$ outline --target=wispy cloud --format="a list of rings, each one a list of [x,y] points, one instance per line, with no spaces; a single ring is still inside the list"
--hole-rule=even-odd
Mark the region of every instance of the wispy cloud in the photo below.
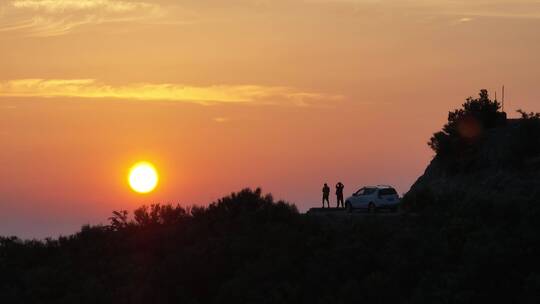
[[[398,12],[408,16],[415,14],[436,16],[441,15],[445,16],[464,17],[463,19],[470,17],[505,18],[512,19],[540,19],[540,1],[536,0],[433,0],[431,1],[421,0],[325,0],[301,0],[306,3],[317,4],[328,3],[332,4],[351,5],[373,9],[380,8],[379,12],[385,12],[389,11]],[[471,18],[460,22],[469,22]]]
[[[0,109],[12,110],[17,108],[15,107],[17,106],[12,105],[0,105]]]
[[[28,36],[38,36],[42,37],[63,35],[81,26],[91,24],[101,24],[115,22],[151,21],[163,18],[167,12],[158,4],[144,2],[123,0],[15,0],[0,5],[0,32],[16,31],[21,32]]]
[[[71,11],[86,11],[98,9],[111,12],[120,12],[133,11],[139,9],[144,9],[153,8],[152,4],[141,2],[115,1],[111,0],[16,0],[12,2],[12,6],[16,8],[26,8],[36,10],[44,10],[47,12],[53,13]]]
[[[230,121],[230,118],[226,117],[216,117],[212,119],[217,123],[225,123]]]
[[[343,98],[338,95],[331,95],[314,92],[305,91],[289,87],[250,85],[230,85],[194,86],[166,83],[161,84],[139,83],[124,85],[111,85],[99,82],[93,79],[22,79],[0,82],[0,97],[33,97],[44,98],[59,97],[101,99],[105,98],[133,100],[189,102],[205,104],[220,103],[258,103],[267,104],[287,102],[297,105],[306,105],[316,101],[330,101]]]

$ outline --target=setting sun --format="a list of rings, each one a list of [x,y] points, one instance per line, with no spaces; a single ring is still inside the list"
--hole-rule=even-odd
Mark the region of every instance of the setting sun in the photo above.
[[[128,179],[129,184],[132,189],[133,190],[138,193],[149,193],[153,191],[156,187],[159,181],[159,177],[157,171],[153,165],[148,162],[139,162],[132,166],[129,172]]]

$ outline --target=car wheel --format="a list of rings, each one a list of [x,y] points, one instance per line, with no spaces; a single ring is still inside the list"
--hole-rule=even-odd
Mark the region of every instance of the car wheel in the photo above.
[[[353,209],[351,204],[350,202],[346,202],[345,206],[347,214],[348,213],[352,213]]]
[[[368,209],[369,213],[375,213],[376,211],[376,207],[374,203],[372,202],[370,202],[368,206]]]

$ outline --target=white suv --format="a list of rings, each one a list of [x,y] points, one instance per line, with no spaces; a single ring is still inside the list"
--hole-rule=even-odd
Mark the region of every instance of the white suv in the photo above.
[[[379,185],[377,186],[367,186],[362,188],[356,192],[350,197],[346,199],[345,207],[348,212],[351,212],[355,209],[366,209],[370,212],[374,212],[378,209],[388,209],[392,211],[396,211],[400,202],[399,196],[393,187],[384,185]]]

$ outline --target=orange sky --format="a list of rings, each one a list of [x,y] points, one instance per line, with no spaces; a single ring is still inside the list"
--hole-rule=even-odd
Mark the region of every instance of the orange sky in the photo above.
[[[200,0],[0,0],[0,227],[0,235],[15,234],[30,238],[74,232],[81,224],[105,222],[112,209],[132,209],[143,203],[160,202],[203,204],[247,186],[262,186],[264,190],[297,204],[302,210],[319,205],[321,183],[344,181],[347,194],[365,184],[392,184],[405,193],[433,156],[426,143],[432,133],[441,127],[449,110],[458,106],[482,87],[493,91],[505,83],[507,90],[507,112],[512,113],[519,108],[538,112],[540,69],[540,2],[531,0],[409,0],[240,0],[222,1]],[[125,176],[131,164],[142,159],[154,162],[161,174],[161,183],[153,194],[142,196],[129,191]]]

